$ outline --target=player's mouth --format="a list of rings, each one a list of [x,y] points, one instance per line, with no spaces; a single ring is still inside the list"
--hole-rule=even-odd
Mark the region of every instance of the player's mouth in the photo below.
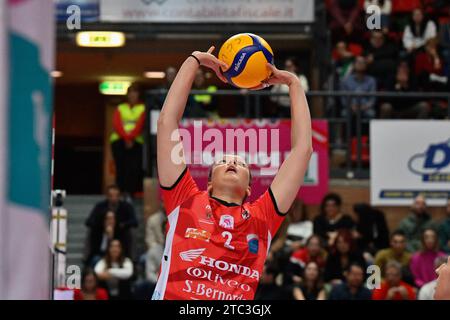
[[[226,169],[226,173],[231,172],[232,172],[236,174],[237,173],[237,169],[233,166],[231,166]]]

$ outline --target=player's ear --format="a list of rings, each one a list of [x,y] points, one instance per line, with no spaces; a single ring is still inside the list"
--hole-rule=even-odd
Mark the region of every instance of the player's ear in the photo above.
[[[246,197],[249,197],[251,194],[251,188],[249,185],[246,190]]]

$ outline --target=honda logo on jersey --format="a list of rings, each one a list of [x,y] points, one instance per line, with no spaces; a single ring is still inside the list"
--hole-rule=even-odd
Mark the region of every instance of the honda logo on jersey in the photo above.
[[[227,229],[234,229],[234,220],[233,216],[229,215],[222,215],[220,218],[220,220],[219,225],[224,228]]]
[[[191,262],[195,260],[203,253],[206,248],[201,248],[197,249],[194,249],[182,252],[181,251],[179,255],[182,260],[185,261]]]

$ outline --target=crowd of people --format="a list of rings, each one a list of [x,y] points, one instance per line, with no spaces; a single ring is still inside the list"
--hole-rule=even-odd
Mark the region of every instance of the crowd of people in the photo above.
[[[450,5],[444,1],[436,1],[346,0],[328,0],[329,24],[334,48],[332,53],[334,69],[333,76],[333,89],[351,92],[370,93],[384,91],[400,93],[417,92],[448,92],[450,87]],[[372,96],[350,98],[344,97],[336,102],[337,106],[334,116],[353,114],[359,109],[362,119],[383,118],[419,119],[432,118],[446,118],[447,102],[438,98],[402,97],[398,98],[390,97],[376,99]],[[374,24],[372,5],[379,7],[380,18],[378,26]]]
[[[437,276],[435,271],[447,258],[450,253],[450,199],[446,208],[446,219],[434,222],[427,210],[426,199],[420,195],[415,198],[408,215],[401,221],[396,229],[390,231],[383,212],[365,203],[355,204],[351,215],[342,211],[342,199],[338,194],[330,193],[324,197],[318,213],[312,219],[306,207],[301,201],[295,201],[272,243],[256,296],[258,300],[275,299],[298,300],[416,300],[432,300]],[[129,202],[121,199],[119,189],[115,186],[109,186],[105,200],[95,205],[86,222],[88,229],[87,242],[81,288],[75,292],[75,299],[150,299],[157,279],[164,246],[167,219],[163,207],[147,218],[145,229],[145,252],[136,254],[133,249],[137,222],[135,210]],[[372,274],[381,276],[373,278]]]

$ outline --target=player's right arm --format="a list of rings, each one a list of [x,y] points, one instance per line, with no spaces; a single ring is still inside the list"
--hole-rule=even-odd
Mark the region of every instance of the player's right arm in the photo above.
[[[178,124],[182,117],[197,69],[199,68],[199,64],[194,57],[188,57],[184,62],[169,90],[158,120],[157,127],[157,162],[159,181],[161,186],[168,187],[172,186],[177,180],[183,172],[186,166],[182,144],[178,131]],[[215,47],[211,47],[207,52],[202,52],[196,51],[192,54],[199,60],[201,65],[212,69],[222,81],[227,81],[219,71],[220,66],[227,70],[227,65],[211,54]]]

